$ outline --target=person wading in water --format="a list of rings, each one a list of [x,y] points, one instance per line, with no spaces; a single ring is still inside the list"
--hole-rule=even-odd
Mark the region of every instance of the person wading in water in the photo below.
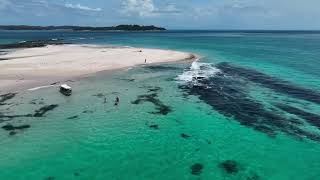
[[[116,97],[115,104],[115,106],[119,105],[120,100],[119,97]]]

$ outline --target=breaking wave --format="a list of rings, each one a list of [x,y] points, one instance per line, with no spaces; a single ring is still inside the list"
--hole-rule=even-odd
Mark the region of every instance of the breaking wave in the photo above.
[[[221,73],[221,71],[210,63],[201,63],[198,61],[194,61],[196,62],[193,62],[190,68],[186,69],[183,73],[184,74],[178,75],[179,76],[175,79],[180,83],[186,83],[196,85],[200,85],[202,84],[198,81],[200,80],[207,79],[214,76],[219,73]]]

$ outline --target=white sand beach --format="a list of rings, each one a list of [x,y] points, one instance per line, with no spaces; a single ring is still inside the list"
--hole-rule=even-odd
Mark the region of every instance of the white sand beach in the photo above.
[[[112,70],[125,68],[133,66],[145,64],[146,59],[146,64],[172,62],[186,60],[191,60],[195,58],[193,54],[168,50],[124,47],[109,47],[89,45],[50,45],[45,47],[21,49],[0,56],[1,61],[0,62],[0,91],[20,90],[33,87],[36,85],[47,85],[55,82],[58,80],[65,80],[107,70]]]

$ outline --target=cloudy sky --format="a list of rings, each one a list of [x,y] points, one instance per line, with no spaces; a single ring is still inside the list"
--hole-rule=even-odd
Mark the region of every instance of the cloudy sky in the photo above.
[[[165,27],[171,29],[320,29],[320,0],[0,0],[0,24],[52,25],[79,25],[102,26],[108,26],[120,24],[141,24],[148,25],[152,24]]]

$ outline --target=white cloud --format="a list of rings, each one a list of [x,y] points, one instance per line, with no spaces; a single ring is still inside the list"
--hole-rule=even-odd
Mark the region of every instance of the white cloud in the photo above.
[[[154,16],[155,14],[156,8],[153,2],[153,0],[126,0],[122,2],[123,8],[122,12],[126,13],[127,14],[137,14],[142,17],[149,16]]]
[[[128,15],[137,15],[141,17],[152,17],[157,16],[161,14],[166,14],[170,13],[171,14],[175,13],[179,13],[180,11],[175,5],[171,4],[165,6],[159,7],[157,7],[153,1],[154,0],[123,0],[122,2],[123,10],[122,8],[121,12]]]
[[[181,10],[177,8],[174,4],[169,4],[158,11],[161,13],[172,13],[170,14],[174,13],[172,14],[176,13],[179,14],[177,13],[181,13]]]
[[[75,9],[86,11],[94,11],[98,12],[103,10],[100,8],[93,8],[86,6],[84,6],[80,4],[65,4],[65,7]]]

